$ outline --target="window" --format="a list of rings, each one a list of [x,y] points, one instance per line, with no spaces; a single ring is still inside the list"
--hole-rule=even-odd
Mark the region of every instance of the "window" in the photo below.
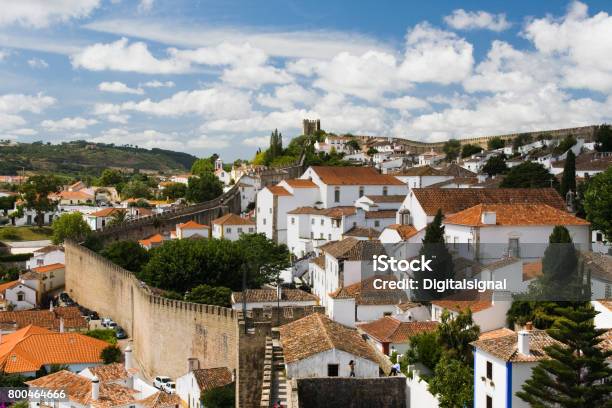
[[[263,225],[266,225],[266,220],[267,219],[263,218]]]
[[[328,240],[331,240],[331,234],[328,234]]]
[[[453,248],[456,248],[458,243],[458,237],[455,236],[454,239],[453,244]]]
[[[310,238],[313,239],[314,238],[314,234],[311,230],[310,234]]]
[[[386,316],[392,316],[392,313],[390,312],[384,312],[383,315]]]
[[[608,298],[612,298],[612,288],[610,284],[606,284],[605,289],[605,298],[608,299]]]
[[[314,225],[315,221],[315,220],[313,217],[311,220],[311,225]]]
[[[37,266],[43,266],[44,264],[44,259],[37,259],[36,264],[37,262]]]
[[[377,220],[374,222],[375,227],[379,227],[380,226],[380,222],[381,221]]]
[[[320,235],[320,239],[323,239],[324,237],[324,235],[321,231]]]
[[[243,231],[244,230],[240,227],[239,228],[238,226],[237,231],[240,235]]]
[[[519,239],[517,238],[510,238],[509,241],[509,246],[508,251],[510,256],[515,257],[519,257]]]
[[[328,377],[337,377],[339,374],[339,365],[337,364],[328,364]]]
[[[250,227],[248,229],[249,233],[250,233],[254,232],[254,228]]]
[[[472,239],[470,238],[468,238],[467,243],[467,248],[468,252],[471,252],[472,250]]]
[[[324,224],[324,218],[321,218],[320,223],[321,226],[325,225]]]
[[[385,185],[385,188],[384,186],[382,192],[383,196],[389,195],[388,194],[388,189]]]
[[[336,202],[340,202],[340,189],[339,187],[335,187],[334,192],[334,201]]]
[[[257,213],[260,213],[260,207],[257,207]]]
[[[226,229],[226,233],[231,233],[231,228],[229,227],[227,228]]]
[[[364,188],[365,187],[361,186],[359,188],[359,197],[362,197],[364,194]]]
[[[269,213],[272,214],[272,208],[269,208]]]
[[[493,408],[493,402],[492,397],[487,395],[486,398],[486,408]]]
[[[486,378],[490,380],[492,380],[493,369],[492,362],[488,361],[486,363]]]
[[[596,235],[596,242],[602,242],[603,240],[603,234],[599,232],[597,232]]]
[[[17,293],[17,300],[20,301],[24,301],[25,299],[25,293],[21,291]]]
[[[102,224],[101,222],[102,227],[104,227],[106,223],[106,220],[104,219],[102,219]]]
[[[291,224],[294,225],[295,223],[295,219],[293,216],[291,219]]]

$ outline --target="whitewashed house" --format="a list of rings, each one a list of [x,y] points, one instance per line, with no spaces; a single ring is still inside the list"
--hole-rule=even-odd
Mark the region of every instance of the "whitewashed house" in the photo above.
[[[38,267],[47,265],[60,263],[61,264],[65,264],[65,256],[63,247],[54,245],[50,245],[34,251],[32,256],[26,263],[26,269],[32,269]]]
[[[113,207],[109,208],[105,208],[95,212],[85,215],[85,220],[91,229],[95,231],[103,228],[109,224],[118,213],[126,212],[126,209],[122,208],[116,208]]]
[[[234,382],[233,373],[226,367],[204,368],[199,368],[199,361],[195,358],[190,360],[190,368],[188,372],[176,379],[176,393],[186,408],[205,408],[202,404],[202,398],[205,393],[213,389],[226,386]]]
[[[427,187],[434,184],[452,179],[454,177],[448,174],[429,165],[422,166],[412,167],[389,173],[407,184],[410,189],[417,188]]]
[[[256,225],[254,221],[244,218],[232,213],[229,213],[212,221],[212,234],[213,238],[222,239],[227,239],[233,241],[238,240],[242,234],[252,234],[256,232]]]
[[[448,311],[452,317],[457,316],[460,312],[468,309],[471,310],[474,323],[479,326],[481,332],[485,332],[505,327],[506,323],[506,314],[512,303],[510,294],[507,292],[498,292],[488,291],[484,292],[470,291],[464,290],[442,299],[432,301],[431,320],[439,322],[444,311]]]
[[[412,321],[408,322],[399,320],[392,316],[384,316],[378,320],[358,325],[357,328],[360,333],[365,333],[379,351],[386,355],[390,356],[395,352],[399,354],[404,354],[408,349],[410,345],[410,339],[416,335],[428,332],[432,332],[436,330],[439,323],[434,321]]]
[[[421,166],[427,166],[427,165],[431,166],[435,165],[445,159],[445,154],[441,154],[433,151],[432,149],[430,152],[426,152],[419,155],[418,158],[418,165]]]
[[[349,362],[353,361],[355,369],[355,378],[371,378],[379,376],[379,370],[378,357],[373,349],[354,328],[350,328],[338,323],[319,313],[314,313],[300,319],[280,327],[279,331],[287,378],[291,379],[302,378],[349,377],[350,373]]]
[[[206,225],[198,223],[192,220],[184,223],[177,224],[175,230],[171,232],[171,237],[174,239],[199,238],[210,238],[210,227]]]

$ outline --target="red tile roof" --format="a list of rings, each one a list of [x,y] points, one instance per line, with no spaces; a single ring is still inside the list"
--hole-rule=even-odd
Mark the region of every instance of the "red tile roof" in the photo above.
[[[517,333],[510,334],[491,338],[480,339],[471,343],[476,348],[486,352],[505,361],[514,362],[534,362],[547,359],[549,358],[544,349],[555,344],[561,344],[548,335],[544,330],[530,330],[530,351],[529,355],[519,353],[517,345],[518,339]]]
[[[212,221],[212,224],[219,225],[255,225],[255,222],[249,219],[241,217],[233,213],[229,213],[225,215]]]
[[[374,280],[381,279],[384,281],[396,281],[399,279],[393,275],[376,275],[345,287],[340,288],[328,295],[334,299],[355,299],[356,305],[397,305],[401,303],[406,302],[408,298],[404,290],[396,289],[374,289]]]
[[[481,292],[475,291],[464,291],[451,295],[439,300],[432,301],[432,304],[451,311],[458,312],[469,309],[474,313],[490,308],[493,305],[492,300],[492,295],[491,291]]]
[[[393,224],[386,227],[389,229],[397,231],[397,232],[400,236],[402,240],[406,240],[417,234],[418,232],[415,227],[411,225]]]
[[[284,188],[280,186],[270,186],[266,187],[273,195],[282,196],[292,196],[292,194]]]
[[[313,170],[325,184],[332,185],[403,185],[405,184],[393,176],[381,174],[375,169],[371,167],[331,167],[311,166]]]
[[[156,234],[142,240],[137,241],[143,246],[150,246],[154,244],[158,244],[163,242],[164,241],[164,237],[160,234]]]
[[[103,217],[109,217],[116,213],[120,212],[124,212],[127,210],[120,208],[105,208],[103,209],[93,213],[89,214],[90,216]]]
[[[209,390],[227,385],[233,382],[232,379],[232,372],[226,367],[218,367],[216,368],[210,368],[193,370],[194,377],[195,377],[201,392],[204,392]]]
[[[545,204],[534,204],[515,203],[511,204],[481,204],[450,215],[445,218],[443,222],[446,224],[451,224],[484,227],[489,227],[497,225],[502,226],[557,225],[590,225],[590,223],[567,212],[557,209]],[[482,214],[486,212],[494,212],[496,215],[496,225],[482,223]]]
[[[284,180],[287,184],[294,188],[314,188],[318,187],[315,183],[310,180],[306,179],[290,179],[288,180]]]
[[[60,318],[63,318],[65,329],[87,329],[87,323],[76,306],[71,307],[57,307],[52,311],[48,310],[30,310],[10,311],[0,312],[0,325],[5,326],[10,325],[17,328],[21,328],[32,325],[52,330],[59,330],[60,324]]]
[[[410,338],[418,334],[435,331],[439,323],[434,321],[424,321],[402,322],[390,316],[386,316],[376,321],[359,325],[359,329],[363,331],[381,343],[394,343],[399,344],[409,342]]]
[[[65,265],[61,263],[53,263],[55,264],[51,264],[38,267],[31,269],[35,272],[40,273],[44,273],[65,268]]]
[[[200,224],[192,220],[188,221],[189,222],[179,224],[176,226],[180,229],[197,229],[210,228],[210,227],[206,225]]]
[[[396,214],[396,210],[380,210],[378,211],[369,211],[365,212],[365,218],[368,219],[391,218],[395,218]]]

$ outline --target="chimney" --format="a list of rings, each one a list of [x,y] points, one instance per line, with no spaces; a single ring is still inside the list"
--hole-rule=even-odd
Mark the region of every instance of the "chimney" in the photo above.
[[[530,355],[530,339],[532,328],[532,323],[528,322],[525,327],[525,329],[518,332],[518,352],[524,355]]]
[[[64,321],[63,317],[60,317],[59,324],[59,329],[60,333],[64,333]]]
[[[495,225],[496,223],[496,212],[492,211],[483,211],[482,215],[481,216],[481,220],[482,224],[489,225]]]
[[[49,308],[50,312],[53,312],[54,310],[53,300],[50,301],[50,306]]]
[[[277,299],[278,301],[282,300],[282,288],[280,282],[281,281],[277,282]]]
[[[191,372],[200,368],[200,366],[199,359],[194,357],[190,357],[192,358],[188,358],[188,372]]]
[[[133,363],[132,350],[131,345],[128,345],[124,351],[124,366],[126,371],[132,369],[133,367]]]
[[[91,395],[91,399],[95,401],[99,399],[100,387],[99,378],[95,375],[91,381],[92,382]]]

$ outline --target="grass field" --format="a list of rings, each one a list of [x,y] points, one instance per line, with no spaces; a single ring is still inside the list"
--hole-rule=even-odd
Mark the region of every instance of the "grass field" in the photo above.
[[[52,230],[50,227],[45,227],[39,228],[35,226],[24,226],[20,227],[4,226],[0,228],[0,240],[7,241],[27,241],[46,240],[51,238]]]

